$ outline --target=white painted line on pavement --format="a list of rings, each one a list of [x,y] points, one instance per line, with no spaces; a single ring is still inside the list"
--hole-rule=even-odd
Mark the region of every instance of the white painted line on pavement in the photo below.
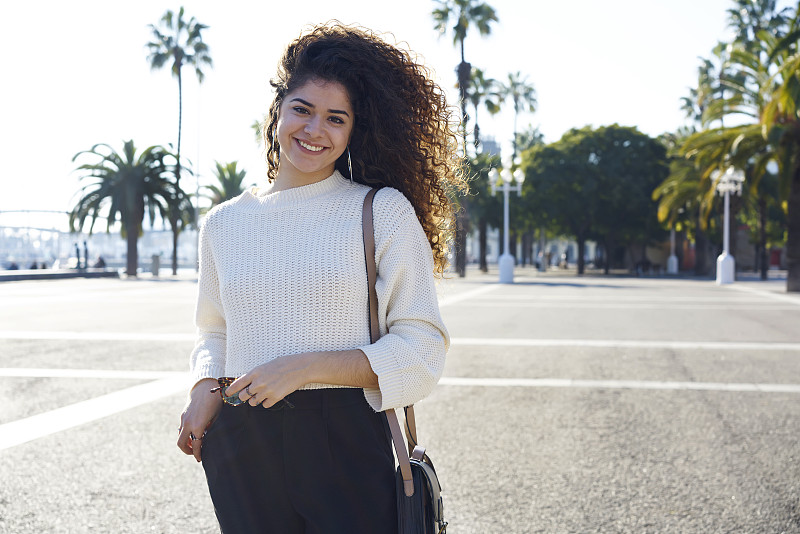
[[[442,307],[458,303],[495,290],[500,287],[499,284],[491,284],[467,291],[451,296],[446,296],[440,299],[439,300],[439,306]]]
[[[169,378],[182,376],[186,376],[186,372],[166,371],[158,371],[116,370],[84,369],[50,368],[0,368],[0,377],[11,377],[58,378],[83,378],[106,379],[131,379],[152,380]]]
[[[187,373],[182,375],[158,380],[135,386],[22,419],[0,425],[0,450],[2,450],[89,422],[172,395],[181,391],[187,391],[191,384]]]
[[[784,302],[787,302],[796,306],[800,306],[800,297],[795,297],[787,295],[759,289],[747,286],[736,284],[728,284],[726,287],[740,291],[758,295],[767,298]]]
[[[187,391],[191,385],[191,378],[188,373],[148,371],[124,371],[81,369],[40,369],[26,368],[10,369],[0,369],[0,376],[12,377],[35,376],[98,378],[146,378],[159,377],[159,379],[15,421],[0,425],[0,451],[21,444],[106,417],[178,393]],[[556,379],[443,377],[438,384],[445,386],[482,387],[590,388],[595,389],[684,390],[738,392],[786,393],[800,393],[800,385],[790,384],[766,384],[656,381]]]
[[[644,348],[686,350],[757,350],[796,351],[800,350],[800,343],[782,342],[746,342],[700,341],[636,340],[568,339],[487,338],[457,338],[451,338],[451,345],[458,346],[547,347],[583,347],[606,348]],[[56,340],[123,341],[195,341],[195,334],[169,333],[78,332],[38,331],[0,331],[0,339],[41,340]]]
[[[99,341],[163,341],[174,342],[193,341],[197,338],[195,334],[185,333],[106,332],[49,331],[0,331],[0,339],[35,340],[65,340],[74,341],[78,340]]]
[[[733,342],[711,341],[680,341],[646,340],[555,339],[487,338],[451,338],[451,346],[492,346],[515,347],[580,347],[603,348],[643,348],[689,350],[763,350],[786,351],[800,351],[800,343],[768,342]]]
[[[664,390],[680,390],[744,392],[781,393],[800,393],[800,385],[794,384],[719,383],[703,382],[642,381],[626,380],[593,380],[559,379],[546,378],[542,379],[510,378],[478,378],[444,377],[438,383],[447,386],[509,387],[564,388],[617,389]]]
[[[794,306],[764,303],[703,304],[646,303],[626,302],[546,302],[494,302],[486,300],[480,300],[470,304],[472,306],[502,308],[529,308],[552,309],[589,309],[654,310],[687,310],[708,311],[712,310],[719,311],[731,310],[746,311],[799,311]]]
[[[642,296],[610,295],[546,295],[530,293],[528,294],[512,294],[492,295],[477,299],[485,301],[553,301],[557,302],[572,301],[579,301],[592,302],[596,301],[617,303],[628,302],[660,303],[664,302],[699,303],[758,303],[763,302],[761,298],[744,296],[739,297],[725,296],[704,297],[700,296],[683,296],[647,295]]]

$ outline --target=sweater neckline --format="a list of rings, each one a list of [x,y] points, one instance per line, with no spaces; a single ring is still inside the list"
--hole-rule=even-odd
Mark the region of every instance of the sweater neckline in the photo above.
[[[344,178],[339,171],[335,170],[332,175],[318,182],[275,192],[271,192],[272,187],[263,188],[253,187],[245,191],[239,198],[238,206],[247,209],[262,209],[266,207],[275,208],[292,206],[303,203],[338,192],[345,188],[354,186],[350,181]]]

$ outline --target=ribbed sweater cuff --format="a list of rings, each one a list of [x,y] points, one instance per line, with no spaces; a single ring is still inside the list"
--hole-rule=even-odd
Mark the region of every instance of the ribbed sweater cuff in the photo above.
[[[206,362],[199,365],[193,369],[191,375],[195,384],[200,380],[204,378],[218,378],[224,376],[225,370],[224,365],[220,365],[213,362]]]
[[[359,348],[367,357],[372,369],[378,377],[379,389],[365,389],[365,397],[372,408],[377,412],[383,411],[389,408],[403,407],[403,372],[398,369],[393,353],[389,344],[378,341],[377,343],[365,346]]]

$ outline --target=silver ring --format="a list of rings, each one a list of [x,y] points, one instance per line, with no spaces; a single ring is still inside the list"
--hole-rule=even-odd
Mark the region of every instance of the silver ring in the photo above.
[[[252,394],[249,389],[249,384],[245,389],[246,393],[251,397],[255,397],[257,395]]]
[[[194,435],[193,432],[190,432],[190,439],[193,441],[202,440],[205,435],[205,433],[200,437],[199,438]]]

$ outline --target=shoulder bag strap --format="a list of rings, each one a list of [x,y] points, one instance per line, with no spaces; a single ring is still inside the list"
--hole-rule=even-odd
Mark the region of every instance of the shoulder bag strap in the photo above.
[[[369,303],[368,310],[369,314],[370,338],[372,343],[376,342],[380,336],[378,314],[378,302],[376,289],[377,269],[375,261],[375,247],[372,202],[378,189],[372,188],[367,194],[364,200],[362,215],[362,226],[365,257],[369,291]],[[409,456],[396,413],[394,409],[389,409],[384,412],[387,417],[401,473],[404,483],[404,492],[409,498],[414,492]],[[408,448],[412,447],[412,443],[416,444],[416,431],[413,413],[413,406],[408,406],[406,420],[406,431],[409,439]]]

